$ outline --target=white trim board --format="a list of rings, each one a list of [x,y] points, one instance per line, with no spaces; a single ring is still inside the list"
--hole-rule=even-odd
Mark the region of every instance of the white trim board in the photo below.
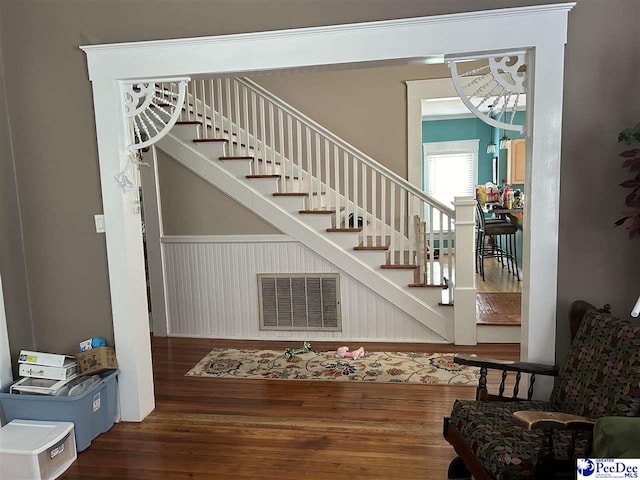
[[[298,241],[289,235],[279,234],[251,234],[249,235],[166,235],[161,237],[161,243],[165,244],[184,243],[267,243],[296,242]]]
[[[127,79],[149,79],[210,73],[251,72],[324,65],[421,58],[444,54],[484,53],[518,49],[530,49],[529,85],[533,92],[529,104],[527,123],[533,133],[532,141],[527,143],[528,210],[525,214],[525,228],[532,234],[524,241],[525,257],[538,259],[523,266],[529,277],[523,286],[522,360],[553,363],[555,356],[559,181],[564,57],[568,15],[575,3],[556,4],[356,24],[221,36],[82,47],[87,56],[88,74],[92,83],[106,240],[113,325],[121,373],[119,386],[122,420],[141,421],[155,408],[140,214],[136,206],[137,192],[123,193],[112,177],[126,165],[127,157],[120,82]],[[531,223],[536,224],[536,232],[531,232]]]

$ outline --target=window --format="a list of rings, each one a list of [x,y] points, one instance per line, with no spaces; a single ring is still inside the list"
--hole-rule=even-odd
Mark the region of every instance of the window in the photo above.
[[[455,196],[474,196],[477,177],[477,161],[479,140],[471,140],[427,143],[423,144],[424,159],[423,164],[423,189],[429,195],[448,206],[453,206]],[[434,220],[434,229],[440,229],[438,216]]]

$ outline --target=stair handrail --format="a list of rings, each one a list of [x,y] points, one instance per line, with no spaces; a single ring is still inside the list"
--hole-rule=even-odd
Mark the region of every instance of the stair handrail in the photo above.
[[[355,157],[385,177],[399,185],[405,190],[411,193],[421,200],[439,210],[451,218],[455,220],[455,211],[436,199],[431,197],[405,179],[383,165],[377,162],[369,156],[335,134],[316,122],[312,119],[266,89],[250,79],[246,77],[236,77],[237,81],[270,101],[284,110],[304,124],[330,140]]]

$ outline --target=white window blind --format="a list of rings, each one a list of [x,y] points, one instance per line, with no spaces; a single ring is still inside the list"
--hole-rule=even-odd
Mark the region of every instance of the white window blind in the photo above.
[[[424,143],[424,171],[423,187],[427,194],[448,206],[452,206],[456,196],[474,196],[477,179],[477,160],[479,140]],[[440,230],[438,215],[434,220],[434,229]]]

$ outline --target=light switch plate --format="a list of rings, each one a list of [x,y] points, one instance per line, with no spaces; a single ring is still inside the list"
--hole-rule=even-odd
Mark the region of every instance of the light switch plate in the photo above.
[[[95,225],[96,229],[96,233],[105,233],[104,216],[103,214],[98,214],[94,216]]]

